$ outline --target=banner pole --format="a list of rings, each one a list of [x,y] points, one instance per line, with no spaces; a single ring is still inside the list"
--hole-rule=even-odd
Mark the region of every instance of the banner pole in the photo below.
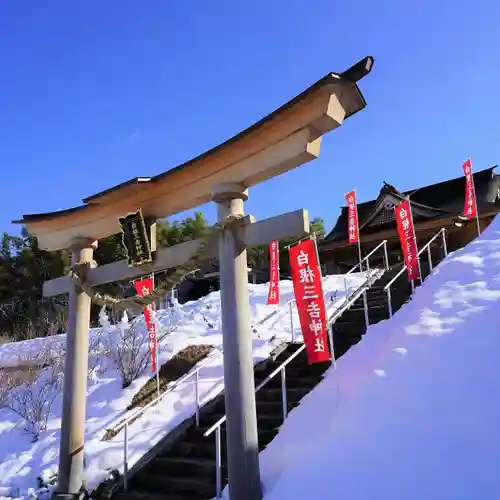
[[[470,156],[468,159],[470,163],[471,167],[471,180],[474,196],[474,200],[476,217],[476,221],[478,236],[481,234],[479,218],[477,202],[477,194],[475,190],[475,185],[472,168],[472,162]]]
[[[408,203],[410,214],[411,224],[412,222],[413,237],[417,254],[416,256],[417,258],[417,262],[418,266],[420,283],[422,284],[423,280],[421,266],[420,258],[417,241],[416,236],[415,228],[415,224],[413,218],[411,204],[410,196],[407,196]]]
[[[361,246],[359,236],[358,237],[358,256],[359,260],[360,272],[363,272],[362,259]]]
[[[268,249],[269,261],[269,282],[267,300],[266,305],[272,305],[276,306],[276,311],[278,311],[280,307],[280,303],[281,299],[279,287],[280,272],[279,253],[279,240],[274,240],[269,243]]]
[[[355,207],[356,209],[356,214],[357,234],[358,256],[359,260],[360,272],[363,272],[362,258],[361,245],[360,238],[359,221],[358,204],[357,193],[356,188],[354,188],[354,192],[356,203]]]
[[[279,240],[276,240],[277,246],[276,250],[277,268],[277,288],[279,291],[280,273],[280,253]],[[278,302],[276,306],[276,311],[278,312],[280,308],[281,296],[281,294],[280,294]]]
[[[156,356],[156,372],[157,392],[157,399],[158,397],[157,406],[157,411],[159,414],[160,408],[160,388],[159,367],[159,352],[158,343],[155,350]]]
[[[154,330],[155,342],[155,347],[156,369],[156,375],[157,395],[158,399],[157,404],[157,412],[160,412],[160,388],[159,365],[159,347],[157,331],[158,331],[157,326],[158,323],[156,315],[156,304],[151,304],[152,312],[154,318],[151,323]],[[154,273],[151,274],[152,284],[152,289],[155,290],[155,278]]]
[[[320,261],[319,256],[316,233],[313,233],[312,238],[314,242],[315,249],[319,274],[321,291],[322,300],[324,305],[325,313],[326,318],[326,306],[324,293],[323,286],[323,280]],[[329,339],[330,345],[330,352],[332,361],[332,365],[336,370],[336,364],[335,353],[334,349],[332,328],[328,324],[328,318],[325,326],[327,329],[327,334]]]

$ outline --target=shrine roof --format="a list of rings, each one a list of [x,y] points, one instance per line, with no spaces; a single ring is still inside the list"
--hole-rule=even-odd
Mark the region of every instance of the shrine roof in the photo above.
[[[153,177],[137,177],[83,199],[83,205],[65,210],[35,214],[25,214],[22,219],[12,222],[26,225],[30,233],[38,237],[40,247],[49,250],[65,248],[73,238],[81,236],[99,239],[118,232],[117,217],[142,208],[145,214],[158,218],[164,218],[198,206],[211,200],[214,187],[222,183],[237,183],[249,187],[292,169],[319,156],[321,138],[323,134],[341,125],[343,121],[365,107],[366,102],[357,84],[371,69],[374,60],[369,56],[342,73],[329,73],[282,106],[238,134],[198,156],[184,163]]]
[[[465,177],[461,176],[456,178],[403,192],[398,191],[394,186],[385,183],[376,199],[358,204],[358,217],[361,234],[372,233],[384,229],[393,222],[393,218],[384,219],[383,210],[393,211],[387,206],[395,204],[409,196],[415,221],[445,218],[457,216],[463,212],[465,192]],[[496,166],[488,168],[473,174],[479,212],[490,212],[493,207],[499,207],[495,202],[500,184],[499,177],[493,172]],[[326,236],[325,241],[341,241],[347,238],[347,207],[343,206],[333,230]],[[370,225],[376,221],[375,226]]]

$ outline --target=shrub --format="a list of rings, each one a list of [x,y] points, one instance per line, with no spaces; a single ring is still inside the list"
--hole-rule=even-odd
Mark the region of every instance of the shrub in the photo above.
[[[150,353],[148,343],[148,336],[147,329],[138,322],[129,323],[125,314],[123,319],[118,325],[118,335],[109,335],[104,342],[106,347],[107,355],[113,366],[117,369],[121,376],[123,389],[127,387],[146,369],[150,361]]]
[[[40,433],[46,430],[49,417],[52,413],[55,400],[62,393],[63,373],[63,358],[60,353],[49,348],[43,348],[33,356],[24,356],[20,359],[15,367],[5,367],[0,369],[0,405],[10,410],[22,418],[25,424],[25,430],[33,435],[33,441],[38,440]]]

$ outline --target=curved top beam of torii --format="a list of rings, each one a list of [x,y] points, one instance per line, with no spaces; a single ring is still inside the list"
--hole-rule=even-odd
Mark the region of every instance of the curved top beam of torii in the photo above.
[[[117,218],[141,208],[144,215],[159,219],[193,208],[212,200],[214,187],[223,183],[236,183],[249,187],[283,173],[319,156],[321,135],[340,126],[344,120],[365,107],[366,103],[356,83],[371,71],[373,57],[367,57],[342,73],[329,73],[295,98],[234,137],[189,161],[154,177],[141,177],[133,179],[85,199],[82,206],[56,212],[24,215],[22,219],[13,222],[26,225],[29,232],[37,237],[41,249],[54,250],[69,248],[74,239],[83,237],[97,240],[119,232]]]

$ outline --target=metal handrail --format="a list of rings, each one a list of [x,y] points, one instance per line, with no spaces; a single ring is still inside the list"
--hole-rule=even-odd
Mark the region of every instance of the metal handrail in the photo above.
[[[369,270],[370,274],[365,282],[361,285],[348,297],[346,297],[346,301],[343,306],[335,310],[328,320],[328,324],[329,326],[335,322],[343,313],[351,307],[351,305],[365,293],[367,289],[369,289],[373,283],[373,278],[377,279],[380,275],[381,271],[377,269]]]
[[[222,355],[222,351],[220,351],[197,366],[195,370],[191,371],[179,379],[171,385],[161,394],[149,403],[135,412],[122,422],[117,425],[113,430],[117,433],[124,429],[124,463],[123,482],[124,490],[127,491],[128,485],[128,427],[138,416],[142,414],[148,409],[155,405],[159,405],[159,403],[165,396],[173,391],[186,381],[194,376],[196,379],[195,393],[196,397],[196,421],[199,426],[200,411],[199,390],[199,376],[200,370]]]
[[[146,410],[160,402],[166,395],[194,376],[198,376],[200,370],[222,355],[223,351],[218,351],[217,353],[198,365],[194,370],[189,372],[169,386],[168,386],[166,390],[150,402],[133,413],[125,420],[112,429],[116,432],[119,432],[127,425],[138,416],[146,411]]]
[[[260,384],[256,387],[255,392],[256,393],[263,387],[278,373],[297,356],[305,349],[305,344],[304,344],[299,348],[277,368]],[[225,413],[221,418],[212,425],[208,430],[204,432],[203,436],[207,437],[210,435],[225,422],[227,418]]]
[[[196,399],[196,412],[195,410],[196,425],[199,426],[200,416],[199,383],[199,374],[200,370],[222,355],[224,351],[220,350],[218,353],[212,356],[200,364],[194,369],[179,379],[171,385],[162,393],[143,407],[140,408],[130,415],[123,421],[112,429],[117,433],[124,429],[124,489],[127,490],[128,468],[128,426],[139,416],[156,404],[159,412],[159,402],[168,394],[193,377],[196,377],[196,385],[195,389]],[[297,301],[293,297],[284,304],[280,304],[276,310],[251,327],[261,326],[275,316],[276,316],[281,309],[288,306],[290,315],[291,325],[292,343],[294,340],[294,334],[292,314],[293,304]],[[362,290],[357,294],[353,294],[349,299],[347,285],[347,279],[345,279],[346,293],[346,299],[349,304],[361,296]],[[377,250],[383,245],[387,245],[385,240],[380,244],[365,257],[362,262],[368,259]],[[328,320],[328,327],[339,316],[335,314]],[[357,289],[360,290],[370,282],[370,275],[365,282]],[[342,312],[346,310],[347,304],[340,308]],[[387,250],[385,247],[385,260],[387,264]],[[303,350],[304,346],[298,349],[300,353]],[[325,280],[326,276],[321,279]],[[194,310],[189,313],[193,314]],[[353,272],[354,268],[349,272]]]
[[[387,240],[384,240],[380,243],[358,263],[347,272],[346,275],[348,275],[352,273],[356,269],[366,260],[368,265],[368,271],[369,269],[369,259],[379,248],[383,246],[384,248],[384,260],[385,268],[388,269],[387,243]]]
[[[214,355],[197,365],[195,369],[186,374],[171,385],[166,388],[166,390],[146,405],[140,408],[130,415],[123,421],[113,428],[113,431],[117,433],[124,429],[124,489],[127,490],[128,468],[128,426],[140,415],[150,408],[159,404],[161,400],[180,386],[193,377],[196,377],[195,395],[196,397],[196,408],[195,413],[196,425],[199,426],[200,414],[199,383],[199,374],[201,369],[210,364],[216,359],[224,354],[222,349]],[[268,321],[272,316],[268,316],[259,324],[261,325]],[[194,310],[187,313],[193,314]],[[288,302],[293,302],[293,298]]]
[[[160,401],[170,393],[192,377],[196,377],[195,395],[196,397],[196,412],[195,410],[196,425],[199,426],[200,416],[199,381],[199,371],[209,364],[217,358],[223,355],[223,350],[221,350],[200,364],[193,370],[188,373],[166,388],[166,390],[146,405],[140,408],[130,415],[123,421],[113,428],[113,431],[117,433],[124,429],[124,489],[127,490],[128,476],[128,426],[140,415],[153,406],[157,405],[158,409]],[[255,325],[261,326],[277,314],[279,309],[283,306],[292,306],[296,299],[292,298],[283,305],[279,305],[278,309],[266,317]],[[194,314],[195,310],[188,312],[188,314]],[[293,323],[292,325],[292,338],[293,336]]]
[[[278,307],[264,318],[253,325],[252,328],[255,328],[262,325],[272,318],[277,315],[282,308],[285,307],[289,306],[295,302],[295,298],[291,298],[293,299],[290,299],[286,302],[282,304],[278,304]]]
[[[429,245],[434,242],[435,239],[441,235],[445,236],[446,229],[442,228],[439,232],[434,235],[417,253],[417,257],[426,249],[431,246]],[[401,274],[403,274],[406,269],[406,265],[405,264],[402,268],[384,288],[384,290],[386,290],[398,279]],[[446,250],[446,244],[444,238],[444,246]]]
[[[434,235],[419,251],[417,254],[418,255],[419,255],[434,242],[434,240],[438,238],[439,235],[443,233],[444,234],[446,230],[445,228],[442,228],[439,232]]]
[[[368,266],[369,275],[363,284],[357,288],[353,294],[347,295],[345,304],[335,312],[327,321],[328,328],[348,309],[362,296],[364,300],[365,317],[367,328],[369,325],[367,298],[366,292],[372,286],[372,278],[379,274],[380,270],[370,270]],[[304,343],[291,355],[278,366],[255,388],[255,394],[279,373],[281,374],[282,399],[282,404],[283,420],[287,417],[288,410],[286,392],[286,366],[302,352],[306,347]],[[221,427],[227,418],[224,414],[220,419],[211,426],[204,432],[203,436],[207,437],[215,432],[216,436],[216,498],[220,500],[222,491],[221,464]],[[384,247],[385,270],[388,271],[387,241],[385,240],[376,247],[358,264],[351,269],[347,274],[352,273],[360,264],[366,260],[368,261],[369,257],[382,246]],[[443,228],[439,233],[432,238],[418,253],[418,257],[425,249],[430,249],[431,244],[441,233],[443,236],[443,243],[445,255],[447,254],[445,235],[445,231]],[[390,285],[396,279],[393,279],[384,289],[388,290]],[[392,316],[392,311],[390,301],[389,306],[390,315]],[[396,275],[401,275],[405,268]]]
[[[200,370],[222,355],[224,350],[217,351],[217,353],[201,363],[193,370],[186,374],[171,385],[166,388],[167,389],[145,406],[140,408],[112,429],[116,432],[120,432],[124,428],[126,424],[135,419],[146,410],[158,403],[169,393],[177,388],[186,381],[197,374]],[[278,311],[274,311],[271,316],[271,313],[253,326],[260,326],[268,321]],[[286,306],[291,303],[295,302],[295,299],[291,299],[283,305]],[[190,315],[194,314],[196,310],[192,310],[187,314]],[[197,422],[199,418],[199,407],[197,409]],[[278,306],[282,308],[282,305]]]
[[[286,392],[286,366],[302,352],[306,347],[304,343],[298,349],[285,360],[276,368],[255,388],[255,394],[261,389],[272,379],[279,373],[281,373],[282,387],[282,402],[283,420],[287,417],[288,410]],[[222,490],[221,465],[221,426],[227,418],[225,413],[220,419],[204,432],[203,436],[207,437],[216,431],[216,498],[220,499]],[[327,321],[328,328],[348,309],[361,297],[372,284],[372,278],[379,275],[380,270],[373,269],[370,273],[367,278],[350,297],[346,297],[346,303],[333,314]]]
[[[372,283],[370,277],[371,279],[371,275],[348,299],[346,303],[340,308],[328,319],[327,324],[329,328],[351,305],[359,299],[366,289],[370,287]],[[268,376],[255,390],[256,393],[263,387],[285,366],[291,361],[301,352],[305,349],[305,344],[304,344]],[[226,415],[224,415],[205,432],[204,435],[206,437],[213,433],[217,426],[220,426],[226,419]]]
[[[291,304],[295,303],[295,298],[291,298],[286,302],[282,304],[278,304],[278,308],[270,313],[264,318],[253,325],[253,327],[260,326],[266,322],[271,318],[278,314],[278,313],[281,308],[289,306]],[[322,279],[324,281],[326,280],[328,276],[323,276]]]
[[[328,327],[332,324],[361,296],[365,289],[369,288],[371,285],[371,276],[369,276],[365,282],[357,289],[342,307],[335,311],[333,315],[328,319],[327,323]],[[213,433],[217,425],[221,425],[226,419],[226,416],[224,415],[204,433],[205,437]],[[284,361],[280,367],[285,366],[300,352],[306,347],[304,343],[297,351]],[[255,393],[266,384],[277,373],[277,369],[271,374],[255,389]]]
[[[431,272],[433,268],[431,249],[431,245],[440,235],[442,238],[444,258],[448,255],[446,239],[446,228],[441,228],[417,253],[417,258],[419,269],[420,282],[424,281],[423,280],[420,258],[421,253],[427,250],[428,255],[428,259],[430,270]],[[392,305],[391,286],[404,272],[407,268],[406,263],[402,268],[384,288],[386,292],[387,296],[389,315],[389,317],[392,317],[393,313]],[[412,294],[414,290],[414,284],[413,280],[411,282]]]

